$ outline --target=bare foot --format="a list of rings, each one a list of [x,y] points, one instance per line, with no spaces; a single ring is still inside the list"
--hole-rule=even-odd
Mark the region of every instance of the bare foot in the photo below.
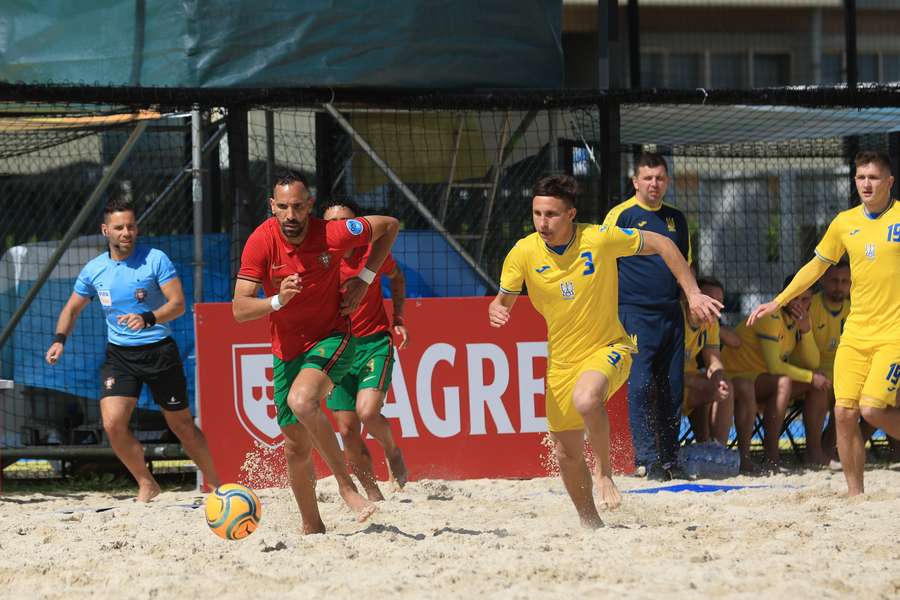
[[[589,529],[597,529],[605,527],[605,525],[600,517],[596,513],[592,516],[581,516],[580,520],[582,527]]]
[[[741,457],[739,470],[740,474],[752,476],[759,476],[765,474],[765,471],[758,465],[748,457]]]
[[[395,491],[401,491],[408,481],[408,472],[400,449],[396,448],[395,452],[390,456],[386,456],[388,463],[389,479]]]
[[[601,501],[606,504],[608,510],[613,510],[617,508],[621,505],[621,495],[611,477],[598,475],[597,478],[597,485]]]
[[[824,453],[820,454],[807,453],[804,457],[804,463],[807,468],[819,468],[828,466],[830,461]]]
[[[377,511],[377,507],[371,502],[358,493],[355,489],[349,488],[339,490],[340,495],[349,508],[356,513],[358,522],[364,522],[373,514]]]
[[[144,483],[139,483],[139,489],[137,497],[136,496],[137,501],[147,503],[160,494],[161,490],[158,484],[154,481],[149,481]]]
[[[378,502],[386,500],[379,488],[377,484],[373,482],[369,484],[361,482],[362,485],[368,499],[373,502]]]
[[[307,524],[305,521],[302,525],[302,530],[304,535],[320,534],[324,534],[326,530],[324,523],[319,518],[316,522]]]

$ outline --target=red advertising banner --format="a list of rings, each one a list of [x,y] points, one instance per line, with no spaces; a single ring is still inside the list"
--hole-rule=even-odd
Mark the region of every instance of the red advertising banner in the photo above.
[[[509,324],[502,329],[491,328],[486,315],[490,297],[407,299],[404,318],[410,333],[410,347],[396,353],[392,387],[383,410],[405,455],[411,479],[527,478],[545,475],[553,468],[545,439],[544,379],[547,349],[545,324],[525,297],[518,301]],[[198,374],[198,414],[222,480],[276,485],[285,481],[280,431],[275,421],[268,319],[240,323],[234,321],[229,303],[195,304],[196,354]],[[627,472],[634,469],[624,390],[620,390],[609,402],[614,469]],[[379,477],[386,477],[383,453],[374,440],[367,439]],[[322,476],[328,472],[317,456],[317,469]]]

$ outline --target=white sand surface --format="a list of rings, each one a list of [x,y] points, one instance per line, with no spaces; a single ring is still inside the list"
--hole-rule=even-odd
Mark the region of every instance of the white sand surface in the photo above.
[[[165,492],[149,505],[102,493],[0,495],[0,593],[3,598],[363,598],[567,598],[580,597],[675,598],[900,598],[900,466],[868,470],[866,496],[847,500],[842,474],[819,471],[721,482],[765,487],[710,493],[625,494],[621,509],[602,513],[608,526],[596,531],[582,530],[558,477],[531,480],[417,481],[389,497],[369,521],[360,525],[339,500],[333,478],[319,481],[320,505],[329,534],[305,537],[298,534],[299,516],[289,489],[261,489],[263,516],[260,528],[243,542],[225,542],[207,529],[202,509],[189,507],[203,498],[199,493]],[[647,481],[618,476],[623,491],[651,487]]]

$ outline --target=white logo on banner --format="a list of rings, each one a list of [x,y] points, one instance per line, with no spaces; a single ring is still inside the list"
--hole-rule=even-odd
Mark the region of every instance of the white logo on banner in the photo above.
[[[232,346],[233,366],[233,380],[235,384],[235,408],[239,421],[246,431],[261,443],[271,448],[279,446],[283,441],[282,434],[276,420],[276,408],[273,400],[274,396],[271,344],[237,344]]]

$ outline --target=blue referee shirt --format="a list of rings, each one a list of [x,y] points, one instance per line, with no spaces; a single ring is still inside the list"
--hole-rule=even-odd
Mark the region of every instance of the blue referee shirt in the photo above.
[[[626,309],[630,306],[648,309],[661,308],[675,308],[679,302],[679,287],[677,281],[660,256],[656,255],[626,257],[618,259],[619,291],[619,305]],[[639,202],[635,196],[610,209],[604,222],[605,225],[639,229],[660,234],[670,238],[681,251],[687,262],[691,262],[690,238],[687,221],[683,213],[677,209],[664,203],[659,208],[654,210]]]
[[[109,342],[119,346],[141,346],[162,340],[172,335],[168,324],[159,324],[137,331],[132,330],[117,322],[118,317],[130,313],[141,313],[155,310],[167,302],[161,289],[162,285],[176,277],[177,273],[172,262],[163,251],[145,246],[137,245],[131,255],[123,261],[113,260],[108,251],[88,262],[79,274],[74,286],[74,291],[84,297],[91,298],[98,297],[106,318]]]

